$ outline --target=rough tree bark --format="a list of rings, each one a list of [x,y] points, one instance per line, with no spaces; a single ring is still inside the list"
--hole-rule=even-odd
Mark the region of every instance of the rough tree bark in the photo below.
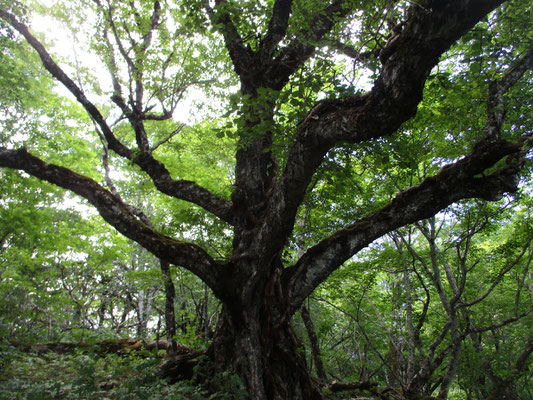
[[[122,112],[135,132],[136,148],[132,150],[118,139],[98,109],[58,65],[25,25],[6,10],[0,9],[0,17],[17,30],[38,53],[45,68],[71,92],[92,118],[110,150],[139,167],[162,193],[198,205],[233,227],[233,251],[228,260],[217,261],[198,245],[176,240],[157,231],[119,197],[96,182],[64,167],[46,163],[24,149],[0,148],[0,167],[14,168],[72,191],[87,199],[110,225],[166,262],[188,269],[204,281],[224,304],[210,353],[218,370],[231,369],[240,373],[253,400],[274,399],[320,399],[321,395],[308,373],[289,322],[309,294],[345,261],[383,235],[401,226],[429,217],[458,200],[475,197],[491,200],[499,199],[503,193],[515,191],[528,138],[512,143],[501,138],[503,95],[508,87],[493,94],[485,136],[472,152],[416,186],[404,190],[383,208],[349,225],[308,249],[294,265],[283,265],[281,254],[291,235],[297,212],[312,178],[327,152],[341,142],[359,144],[394,134],[403,123],[415,115],[427,77],[443,53],[458,39],[505,0],[426,0],[411,3],[401,31],[380,53],[381,71],[371,90],[364,94],[317,102],[300,124],[282,169],[278,170],[272,150],[272,132],[254,130],[260,123],[272,121],[274,105],[267,103],[265,112],[248,120],[240,135],[236,159],[234,191],[229,202],[193,182],[173,179],[165,166],[153,156],[144,122],[171,118],[171,112],[154,113],[145,101],[142,72],[135,69],[151,44],[152,34],[144,36],[133,53],[122,52],[132,77],[126,102],[118,77],[112,75],[115,92],[111,99]],[[292,0],[275,0],[266,32],[255,50],[248,46],[233,22],[230,5],[224,0],[216,0],[214,6],[204,0],[204,8],[212,23],[223,37],[243,94],[260,101],[260,88],[281,90],[298,68],[313,56],[317,46],[339,21],[355,15],[357,2],[342,0],[327,2],[323,10],[316,10],[311,28],[303,29],[295,39],[286,36],[292,9]],[[531,65],[533,56],[531,51],[514,70],[517,78],[508,82],[510,87]],[[149,26],[150,32],[156,30],[160,20],[161,4],[155,0]],[[509,163],[484,174],[486,170],[506,157]],[[113,27],[110,9],[103,13]]]

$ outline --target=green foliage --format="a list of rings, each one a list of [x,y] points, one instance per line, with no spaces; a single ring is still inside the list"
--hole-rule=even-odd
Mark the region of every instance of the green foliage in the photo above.
[[[247,395],[238,376],[228,372],[215,377],[209,384],[213,387],[217,387],[217,391],[208,391],[200,385],[185,381],[172,384],[158,376],[158,366],[162,360],[154,353],[149,353],[142,356],[131,354],[97,356],[92,353],[66,354],[45,353],[39,354],[24,353],[12,348],[5,351],[3,360],[5,373],[0,380],[0,398],[7,400],[92,399],[99,398],[113,400],[138,399],[143,400],[147,399],[154,400],[162,399],[179,400],[216,400],[245,399]]]
[[[493,329],[478,335],[465,333],[459,362],[456,385],[452,387],[449,398],[464,398],[465,393],[490,393],[496,382],[486,377],[487,368],[503,380],[511,374],[512,367],[530,341],[531,307],[531,289],[525,290],[524,282],[531,280],[531,242],[533,234],[529,209],[522,208],[531,200],[524,194],[513,202],[487,203],[472,201],[456,205],[437,217],[439,233],[436,239],[438,250],[437,259],[441,281],[448,296],[454,296],[443,269],[444,263],[448,264],[459,283],[461,278],[461,262],[465,263],[467,270],[462,302],[471,302],[490,291],[489,295],[468,308],[460,308],[460,328],[466,333],[470,327],[484,328],[496,325]],[[424,267],[422,262],[431,264],[431,251],[426,240],[417,227],[407,227],[394,234],[409,240],[418,257],[413,256],[405,246],[398,247],[392,239],[384,239],[335,272],[314,294],[310,307],[314,310],[315,329],[321,343],[324,361],[334,375],[341,374],[354,381],[367,380],[370,373],[385,386],[390,376],[392,344],[400,351],[400,365],[406,368],[409,336],[406,309],[408,305],[412,308],[412,324],[421,326],[419,341],[421,353],[417,353],[417,362],[422,362],[425,350],[435,340],[447,322],[446,314],[433,281],[432,272]],[[527,368],[516,376],[515,394],[529,398],[527,392],[520,389],[527,387],[530,376]],[[409,276],[411,303],[407,304],[405,273]],[[440,352],[451,343],[447,338],[435,351]],[[503,323],[517,315],[526,315],[513,323]],[[436,377],[444,373],[444,368],[435,370]],[[421,222],[417,226],[429,226],[428,222]],[[423,309],[429,300],[427,311]]]
[[[352,15],[337,24],[319,44],[312,33],[324,1],[295,0],[285,43],[319,46],[281,90],[258,88],[253,94],[240,93],[220,31],[221,26],[211,26],[201,0],[165,1],[150,46],[145,46],[153,19],[155,2],[118,0],[106,11],[96,2],[61,0],[47,7],[35,1],[0,1],[0,7],[15,13],[24,21],[32,14],[42,15],[70,32],[79,54],[90,53],[114,74],[115,82],[100,79],[100,71],[79,65],[68,53],[53,57],[70,72],[82,89],[91,92],[118,139],[129,147],[136,147],[136,132],[103,99],[120,93],[132,108],[136,81],[144,81],[143,113],[160,116],[143,122],[155,157],[165,164],[173,178],[194,182],[229,201],[235,180],[235,153],[269,132],[274,137],[266,152],[273,152],[282,171],[295,136],[312,107],[320,100],[360,94],[368,88],[364,80],[378,76],[381,66],[377,55],[389,38],[391,25],[405,18],[408,6],[425,2],[357,1]],[[215,391],[184,380],[172,386],[153,374],[160,360],[153,354],[146,356],[23,354],[12,346],[53,340],[78,341],[114,337],[163,338],[164,286],[158,259],[124,238],[63,191],[10,170],[0,170],[0,334],[0,364],[7,373],[0,381],[0,397],[8,399],[136,399],[244,399],[247,395],[238,376],[227,371],[211,381]],[[466,200],[444,211],[432,221],[440,227],[432,250],[422,228],[430,229],[430,220],[400,229],[394,237],[383,238],[338,269],[308,300],[324,363],[330,375],[351,381],[373,379],[387,387],[395,372],[404,377],[408,354],[407,287],[411,292],[412,325],[420,327],[415,360],[419,364],[447,322],[442,293],[452,298],[454,290],[442,266],[447,265],[456,281],[466,274],[459,303],[466,304],[491,291],[482,301],[458,309],[458,324],[463,336],[456,380],[449,398],[464,398],[474,386],[480,393],[490,391],[492,383],[482,384],[481,374],[488,364],[501,379],[508,377],[530,334],[531,315],[479,335],[469,335],[468,326],[489,327],[531,310],[531,186],[524,184],[521,195],[494,204]],[[395,136],[356,146],[342,142],[328,152],[307,192],[282,258],[289,266],[303,250],[387,204],[396,194],[436,174],[442,166],[470,152],[485,128],[488,82],[498,79],[532,45],[531,7],[525,0],[507,3],[461,38],[443,57],[428,78],[416,117],[403,125]],[[28,45],[0,20],[0,147],[27,148],[49,162],[69,167],[105,185],[102,137],[81,106],[61,93]],[[164,234],[201,245],[215,259],[227,260],[232,254],[233,229],[201,208],[162,195],[138,167],[110,153],[111,177],[121,197],[147,214],[155,228]],[[176,289],[177,342],[199,349],[208,348],[220,304],[192,273],[171,267]],[[245,49],[256,50],[262,45],[274,1],[227,1],[215,8],[218,18],[228,14],[242,36]],[[506,93],[508,108],[502,136],[510,141],[522,136],[532,127],[532,76],[529,72]],[[171,118],[160,117],[188,96],[208,99],[197,110]],[[296,318],[293,326],[305,345],[298,349],[311,361],[309,340],[302,321]],[[358,63],[342,55],[339,43],[365,55]],[[516,377],[517,386],[526,387],[531,378],[531,364]],[[431,384],[438,384],[446,364],[434,370]],[[448,333],[435,350],[442,351],[453,342]],[[436,272],[427,267],[434,257],[440,269]],[[112,42],[115,37],[127,45],[124,50]],[[515,391],[526,399],[527,389]],[[533,170],[530,155],[525,169]],[[201,120],[184,126],[180,121]]]

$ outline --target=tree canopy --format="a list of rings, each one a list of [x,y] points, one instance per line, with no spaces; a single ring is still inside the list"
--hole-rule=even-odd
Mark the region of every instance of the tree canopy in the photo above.
[[[19,280],[32,289],[4,300],[29,302],[35,292],[51,303],[56,284],[69,293],[69,306],[77,324],[108,325],[116,332],[128,325],[129,310],[136,309],[136,335],[143,336],[159,292],[165,290],[168,343],[176,336],[174,279],[197,277],[205,287],[195,286],[205,307],[196,316],[208,334],[208,289],[221,305],[207,353],[215,372],[232,370],[243,379],[243,387],[252,399],[321,399],[324,394],[309,373],[295,331],[306,329],[320,380],[325,378],[309,309],[329,307],[321,313],[325,332],[337,335],[327,314],[337,309],[358,338],[359,379],[372,377],[367,368],[388,367],[382,381],[391,388],[401,387],[404,398],[447,397],[453,382],[466,393],[493,397],[508,390],[527,368],[532,338],[509,345],[496,334],[486,346],[509,347],[510,357],[488,356],[481,346],[483,333],[523,325],[531,310],[531,240],[530,203],[533,36],[530,25],[531,7],[527,1],[479,0],[413,1],[295,0],[63,0],[47,6],[37,1],[0,1],[0,80],[2,209],[1,256],[7,265],[1,279],[7,293]],[[37,18],[55,22],[68,38],[51,38],[36,25]],[[462,373],[468,359],[491,371],[491,385],[472,371]],[[510,376],[499,375],[503,362],[514,365]],[[39,270],[37,275],[15,265],[17,260]],[[484,308],[495,311],[493,321],[484,320]],[[54,238],[72,231],[72,243]],[[129,293],[127,303],[109,293]]]

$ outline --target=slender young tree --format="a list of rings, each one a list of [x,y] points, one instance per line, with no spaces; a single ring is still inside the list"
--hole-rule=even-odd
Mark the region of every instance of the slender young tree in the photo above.
[[[76,165],[57,165],[23,147],[13,148],[10,141],[0,146],[0,166],[20,170],[71,191],[88,200],[110,225],[166,262],[187,269],[204,281],[223,304],[210,353],[217,370],[235,369],[242,377],[251,399],[319,399],[323,396],[310,378],[289,323],[311,292],[342,264],[377,239],[399,227],[432,216],[451,204],[465,198],[499,199],[504,193],[517,191],[524,161],[531,144],[531,134],[511,130],[522,125],[519,120],[506,122],[506,95],[533,64],[531,39],[508,37],[505,62],[487,64],[500,66],[482,92],[488,93],[485,128],[476,134],[474,126],[460,133],[466,139],[462,154],[450,159],[434,153],[434,163],[443,167],[432,176],[411,187],[405,187],[385,205],[369,208],[366,215],[344,221],[342,226],[308,248],[296,261],[284,256],[284,251],[291,246],[296,217],[319,168],[331,152],[348,142],[356,159],[358,150],[377,147],[402,133],[401,125],[415,117],[429,75],[449,49],[484,19],[497,31],[500,14],[522,8],[525,2],[497,0],[439,0],[366,2],[349,0],[305,1],[280,0],[236,2],[228,0],[144,1],[81,1],[97,15],[98,54],[111,74],[110,103],[100,106],[89,98],[84,87],[65,71],[31,30],[18,3],[0,2],[0,17],[4,24],[23,37],[39,55],[46,70],[73,95],[89,115],[106,150],[113,154],[115,164],[140,169],[163,195],[191,203],[224,222],[232,234],[232,250],[220,258],[201,245],[171,237],[148,222],[145,215],[129,205],[109,187],[74,171]],[[158,153],[180,130],[175,128],[163,135],[155,126],[169,122],[187,88],[211,81],[212,75],[200,73],[216,64],[218,44],[223,43],[240,92],[229,133],[237,142],[229,197],[189,180],[173,177],[169,159]],[[353,58],[355,67],[372,71],[373,87],[364,92],[341,80],[333,90],[334,78],[324,82],[317,78],[337,70],[333,56],[343,54]],[[212,44],[194,61],[207,41]],[[499,14],[490,14],[505,3]],[[373,196],[361,194],[363,202]],[[297,106],[301,114],[290,111]]]

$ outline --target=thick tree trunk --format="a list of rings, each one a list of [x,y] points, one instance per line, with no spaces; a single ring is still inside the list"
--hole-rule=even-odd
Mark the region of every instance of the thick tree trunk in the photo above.
[[[264,304],[248,304],[240,309],[238,313],[230,311],[228,307],[224,307],[221,314],[210,353],[218,371],[232,370],[241,376],[248,391],[249,398],[256,400],[323,400],[320,390],[312,379],[308,372],[303,355],[298,350],[299,345],[287,319],[277,326],[270,324],[270,318],[264,311],[268,309]]]

